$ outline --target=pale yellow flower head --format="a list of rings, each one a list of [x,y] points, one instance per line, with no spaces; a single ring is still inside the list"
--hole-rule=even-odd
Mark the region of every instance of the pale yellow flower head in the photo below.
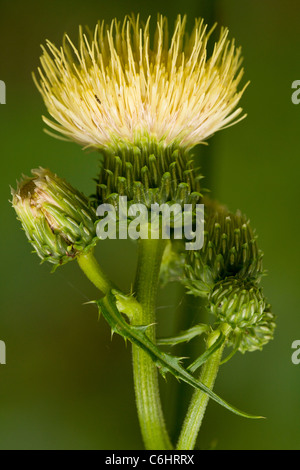
[[[150,17],[143,26],[138,18],[126,17],[122,24],[114,19],[110,26],[99,22],[93,33],[80,31],[78,49],[65,34],[63,46],[59,49],[48,41],[47,48],[43,48],[39,77],[35,79],[52,119],[44,118],[45,123],[63,138],[75,141],[84,146],[103,149],[116,148],[122,145],[134,145],[145,138],[165,146],[180,146],[188,149],[204,141],[217,131],[235,123],[242,118],[242,109],[237,106],[245,87],[238,91],[243,72],[241,68],[241,50],[236,48],[234,42],[228,39],[228,29],[221,29],[219,40],[215,43],[212,54],[208,59],[207,43],[212,31],[208,31],[202,19],[197,19],[191,35],[186,34],[186,17],[178,16],[171,36],[168,31],[167,19],[159,14],[154,37],[150,37]]]

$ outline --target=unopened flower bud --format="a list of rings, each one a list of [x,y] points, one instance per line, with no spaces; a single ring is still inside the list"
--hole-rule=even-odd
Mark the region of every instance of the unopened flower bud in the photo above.
[[[266,305],[265,301],[260,289],[255,284],[232,277],[216,284],[216,285],[209,297],[210,310],[216,317],[218,321],[230,324],[233,328],[237,327],[242,328],[246,328],[258,323],[262,318]]]
[[[194,295],[206,296],[211,290],[217,282],[229,276],[237,276],[242,279],[254,280],[258,281],[263,273],[262,261],[263,253],[258,249],[256,237],[247,218],[243,216],[238,212],[235,214],[229,212],[226,208],[207,199],[204,200],[205,212],[205,227],[203,248],[198,251],[190,251],[187,256],[187,265],[186,272],[187,276],[186,285]]]
[[[208,299],[210,312],[215,315],[216,320],[216,324],[222,325],[226,324],[230,326],[231,332],[228,337],[228,344],[238,348],[241,352],[252,351],[260,349],[273,338],[275,327],[274,315],[270,312],[270,305],[267,304],[260,288],[254,283],[233,277],[229,277],[223,281],[217,283]]]
[[[12,204],[29,240],[39,257],[44,261],[48,261],[55,265],[61,265],[73,259],[79,254],[92,248],[96,243],[97,239],[95,227],[96,220],[96,212],[86,197],[65,181],[46,169],[41,168],[32,171],[33,177],[24,177],[18,184],[17,190],[12,190]]]

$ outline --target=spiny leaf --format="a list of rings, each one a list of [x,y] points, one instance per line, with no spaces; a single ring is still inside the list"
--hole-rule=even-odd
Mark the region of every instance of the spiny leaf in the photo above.
[[[196,379],[180,365],[180,359],[172,356],[161,351],[148,337],[145,333],[139,329],[134,328],[129,324],[125,320],[121,313],[118,310],[116,304],[116,299],[111,291],[108,295],[97,302],[102,312],[102,314],[112,328],[119,334],[141,348],[150,355],[154,363],[164,371],[166,370],[173,374],[176,378],[185,382],[194,388],[202,391],[205,393],[212,399],[230,411],[240,416],[254,419],[263,418],[260,416],[254,416],[241,411],[231,405],[222,399],[201,382]]]

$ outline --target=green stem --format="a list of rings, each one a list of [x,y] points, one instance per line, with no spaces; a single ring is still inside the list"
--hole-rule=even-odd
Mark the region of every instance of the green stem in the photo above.
[[[169,438],[164,419],[160,399],[157,369],[150,356],[138,346],[133,345],[132,351],[133,355],[133,371],[137,410],[142,434],[146,449],[151,450],[165,450],[172,449],[172,445]],[[142,307],[140,317],[135,319],[135,325],[147,325],[154,324],[156,320],[155,312],[160,266],[165,244],[164,240],[147,239],[139,241],[139,255],[135,289],[137,298]],[[156,334],[155,329],[155,324],[147,330],[148,337],[155,343]]]
[[[105,295],[109,292],[112,287],[110,281],[103,272],[100,267],[96,259],[93,254],[93,249],[87,253],[79,255],[77,258],[78,263],[80,267],[90,281],[100,290],[103,295]]]
[[[147,449],[156,450],[160,450],[173,449],[166,429],[161,406],[158,382],[157,369],[149,355],[138,346],[133,345],[133,363],[135,390],[138,414],[144,442]],[[155,318],[156,300],[160,267],[162,257],[165,246],[165,242],[161,240],[141,240],[139,247],[139,258],[136,281],[136,289],[137,299],[141,302],[142,309],[136,309],[135,314],[134,323],[137,325],[147,325],[155,323]],[[113,287],[108,279],[101,269],[91,250],[89,253],[78,256],[77,260],[80,267],[88,278],[101,292],[104,295],[108,294]],[[154,325],[147,330],[150,340],[155,341],[155,326]],[[140,312],[138,317],[137,312]]]
[[[197,390],[194,393],[186,416],[178,442],[177,447],[178,450],[190,450],[194,449],[196,441],[202,422],[209,399],[208,395],[206,393]],[[200,381],[212,390],[217,376],[225,344],[223,344],[211,357],[204,365],[200,377]],[[212,345],[211,341],[208,347]]]

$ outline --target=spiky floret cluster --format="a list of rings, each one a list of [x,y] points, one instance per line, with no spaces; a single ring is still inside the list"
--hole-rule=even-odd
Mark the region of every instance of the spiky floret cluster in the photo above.
[[[56,266],[66,263],[81,253],[90,249],[96,244],[97,240],[95,225],[96,221],[96,213],[87,198],[64,180],[58,177],[49,170],[41,168],[32,171],[33,177],[24,177],[18,184],[17,190],[12,190],[12,204],[22,225],[28,239],[39,257],[44,261],[48,261]]]
[[[237,91],[243,72],[241,68],[241,51],[228,37],[228,29],[222,29],[210,59],[207,53],[207,43],[214,27],[209,31],[203,21],[197,18],[191,36],[186,33],[186,17],[178,16],[169,42],[168,22],[164,16],[158,15],[154,37],[150,38],[150,16],[144,26],[140,22],[139,17],[126,17],[122,24],[114,19],[110,25],[99,22],[93,33],[80,30],[78,49],[66,34],[61,48],[57,48],[49,40],[43,50],[39,75],[35,80],[53,120],[43,119],[49,127],[67,139],[75,141],[84,146],[106,149],[112,148],[117,149],[126,143],[130,146],[139,142],[142,137],[153,139],[165,146],[174,145],[189,148],[204,141],[217,131],[235,123],[241,118],[242,109],[237,107],[244,89]]]

